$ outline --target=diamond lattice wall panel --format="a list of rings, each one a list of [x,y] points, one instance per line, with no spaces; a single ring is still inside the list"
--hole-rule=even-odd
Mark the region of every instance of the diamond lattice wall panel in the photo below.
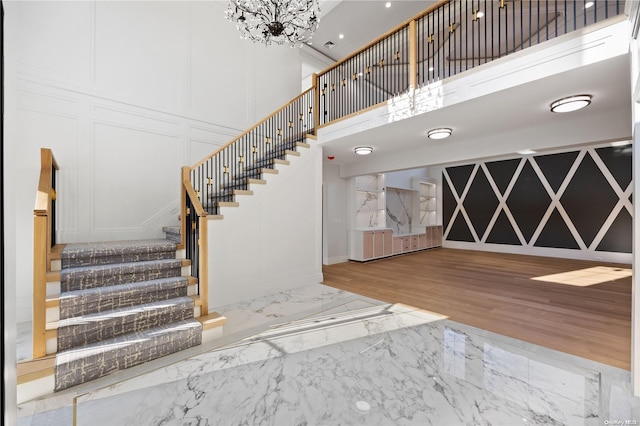
[[[549,255],[548,249],[568,250],[566,254],[580,252],[587,258],[599,257],[601,252],[630,254],[632,250],[632,169],[631,144],[623,146],[586,147],[577,150],[479,163],[446,168],[443,174],[443,218],[446,241],[471,243],[481,249],[485,244],[528,247],[528,252]]]
[[[451,220],[457,204],[456,200],[449,185],[447,183],[443,173],[442,182],[445,182],[443,186],[442,195],[443,222],[444,226],[443,229],[447,229],[448,224]]]
[[[489,243],[514,245],[520,245],[521,243],[514,229],[504,211],[501,211],[492,228],[487,238],[486,242]]]
[[[562,248],[569,249],[579,249],[580,247],[573,236],[567,225],[567,224],[557,209],[554,209],[551,215],[547,221],[542,231],[536,240],[535,246],[540,247]]]
[[[447,173],[454,187],[455,188],[451,188],[456,191],[458,197],[462,196],[465,188],[467,184],[475,165],[471,164],[472,165],[467,165],[447,168]]]
[[[518,166],[522,160],[520,159],[511,159],[507,160],[495,161],[485,163],[486,167],[494,182],[498,188],[501,195],[504,195],[514,175]]]
[[[526,241],[529,242],[533,234],[536,230],[541,220],[546,212],[551,201],[551,199],[532,166],[529,160],[522,169],[510,194],[507,200],[507,205]]]
[[[453,224],[448,234],[447,239],[453,241],[471,242],[475,242],[474,237],[469,228],[462,214],[457,214]]]
[[[586,246],[589,247],[619,199],[589,153],[587,152],[560,199],[561,203]]]
[[[606,234],[596,249],[598,251],[630,253],[632,253],[632,217],[626,209],[622,209],[614,221],[609,228]]]
[[[554,192],[557,193],[579,154],[578,150],[577,151],[562,153],[547,155],[542,155],[534,157],[535,161],[541,170],[548,183],[549,183]]]
[[[631,144],[619,147],[605,147],[596,149],[597,153],[620,186],[623,191],[628,187],[632,179],[632,146]]]
[[[478,238],[482,239],[486,229],[494,214],[499,202],[482,168],[479,168],[470,186],[463,203],[465,209]]]

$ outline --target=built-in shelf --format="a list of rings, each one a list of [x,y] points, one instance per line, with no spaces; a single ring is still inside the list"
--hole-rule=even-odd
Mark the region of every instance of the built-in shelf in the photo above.
[[[354,230],[350,231],[348,236],[349,250],[349,259],[362,262],[377,259],[438,247],[442,245],[442,226],[432,226],[426,228],[424,232],[395,235],[391,229],[374,229]]]

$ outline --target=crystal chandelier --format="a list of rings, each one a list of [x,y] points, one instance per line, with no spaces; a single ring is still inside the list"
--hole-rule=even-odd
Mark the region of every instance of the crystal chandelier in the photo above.
[[[230,0],[226,13],[227,19],[236,23],[242,39],[248,39],[268,45],[275,43],[280,45],[285,44],[298,47],[309,40],[316,30],[318,26],[320,15],[320,10],[317,0]]]

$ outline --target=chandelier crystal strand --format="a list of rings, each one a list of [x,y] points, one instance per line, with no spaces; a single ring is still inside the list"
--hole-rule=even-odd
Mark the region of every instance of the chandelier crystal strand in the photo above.
[[[236,23],[242,39],[247,39],[267,45],[274,43],[279,45],[288,44],[294,47],[299,47],[310,39],[317,29],[320,18],[320,9],[317,0],[231,0],[226,11],[226,19]]]

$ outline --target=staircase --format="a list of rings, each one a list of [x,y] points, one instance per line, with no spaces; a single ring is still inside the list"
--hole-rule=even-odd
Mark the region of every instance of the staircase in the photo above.
[[[227,319],[215,312],[201,317],[198,280],[191,276],[191,261],[185,258],[180,226],[163,227],[166,239],[62,244],[53,246],[50,256],[50,266],[46,275],[46,356],[18,366],[18,402],[62,390],[174,353],[193,347],[222,336],[222,327]],[[278,165],[289,165],[291,159],[300,156],[299,148],[310,148],[307,143],[296,141],[276,145],[221,185],[202,202],[211,219],[222,219],[221,207],[238,207],[237,195],[252,195],[251,186],[256,184],[263,185],[267,183],[266,175],[278,175]]]
[[[188,296],[189,280],[183,274],[183,261],[176,258],[176,244],[167,240],[144,240],[101,243],[68,244],[61,252],[59,320],[57,326],[57,352],[55,364],[55,391],[60,390],[104,376],[114,371],[127,368],[200,344],[202,340],[202,324],[194,318],[195,301]]]
[[[236,200],[236,195],[252,195],[250,188],[250,184],[265,184],[264,175],[269,174],[278,174],[278,170],[275,169],[276,165],[289,165],[290,161],[286,159],[288,155],[297,156],[301,154],[296,150],[301,147],[309,148],[309,144],[299,141],[292,141],[276,144],[274,148],[265,153],[251,164],[244,168],[242,172],[232,176],[229,180],[223,182],[216,191],[209,193],[206,199],[202,203],[205,210],[211,215],[220,215],[220,207],[238,207]]]

